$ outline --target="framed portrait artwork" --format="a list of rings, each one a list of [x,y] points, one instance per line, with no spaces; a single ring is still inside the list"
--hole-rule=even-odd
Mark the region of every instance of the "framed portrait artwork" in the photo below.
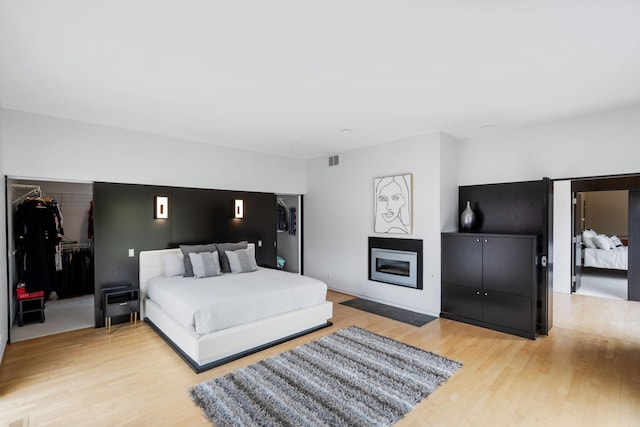
[[[375,215],[374,224],[374,233],[401,234],[411,234],[412,230],[412,174],[405,174],[383,177],[374,179]]]

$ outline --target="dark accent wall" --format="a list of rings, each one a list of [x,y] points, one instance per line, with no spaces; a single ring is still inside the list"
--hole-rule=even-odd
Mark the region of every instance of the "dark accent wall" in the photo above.
[[[138,255],[140,251],[176,247],[180,244],[246,241],[256,243],[262,239],[262,247],[256,247],[256,258],[259,265],[275,267],[276,261],[276,208],[275,194],[265,193],[124,184],[104,183],[95,183],[93,191],[94,197],[94,248],[96,295],[95,299],[96,327],[104,326],[101,304],[101,289],[111,284],[130,283],[138,287]],[[169,196],[169,219],[154,219],[154,196]],[[235,199],[244,199],[244,219],[233,219],[233,203]],[[135,257],[128,257],[128,249],[135,249]]]
[[[552,248],[550,241],[552,233],[550,217],[553,211],[552,206],[552,185],[549,179],[545,179],[538,181],[533,181],[467,186],[459,186],[459,217],[465,208],[468,200],[477,217],[473,232],[484,233],[538,235],[538,254],[547,256],[548,264],[544,269],[539,265],[538,277],[539,281],[538,287],[537,318],[539,333],[546,335],[553,325],[552,286]]]

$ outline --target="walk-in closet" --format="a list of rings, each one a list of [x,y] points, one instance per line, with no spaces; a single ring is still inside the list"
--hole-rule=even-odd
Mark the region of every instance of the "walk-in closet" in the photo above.
[[[277,216],[276,224],[277,234],[277,265],[281,270],[302,274],[302,246],[301,242],[302,230],[302,220],[301,216],[302,196],[296,195],[278,195],[276,198],[277,208],[276,212]]]
[[[6,181],[7,193],[8,272],[10,327],[10,341],[14,342],[94,326],[94,277],[92,215],[93,183],[64,182],[7,177]]]

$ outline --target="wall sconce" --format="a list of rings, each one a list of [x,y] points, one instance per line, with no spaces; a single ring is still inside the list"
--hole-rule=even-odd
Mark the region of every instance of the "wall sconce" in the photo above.
[[[155,196],[155,204],[154,219],[168,219],[168,206],[169,200],[168,196]]]
[[[244,211],[243,200],[241,199],[237,199],[235,200],[234,211],[234,217],[237,218],[243,218]]]

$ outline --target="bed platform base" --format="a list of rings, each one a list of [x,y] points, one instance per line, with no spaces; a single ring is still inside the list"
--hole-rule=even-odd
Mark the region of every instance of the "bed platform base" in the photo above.
[[[284,337],[226,357],[218,360],[201,365],[191,358],[183,351],[148,318],[144,320],[157,334],[161,336],[170,347],[198,374],[236,360],[294,339],[325,328],[334,325],[329,320],[324,324]]]
[[[181,356],[197,373],[277,344],[331,325],[329,321],[332,316],[333,302],[327,301],[320,304],[218,331],[205,335],[199,336],[176,322],[155,303],[147,299],[144,303],[145,309],[145,319]]]

